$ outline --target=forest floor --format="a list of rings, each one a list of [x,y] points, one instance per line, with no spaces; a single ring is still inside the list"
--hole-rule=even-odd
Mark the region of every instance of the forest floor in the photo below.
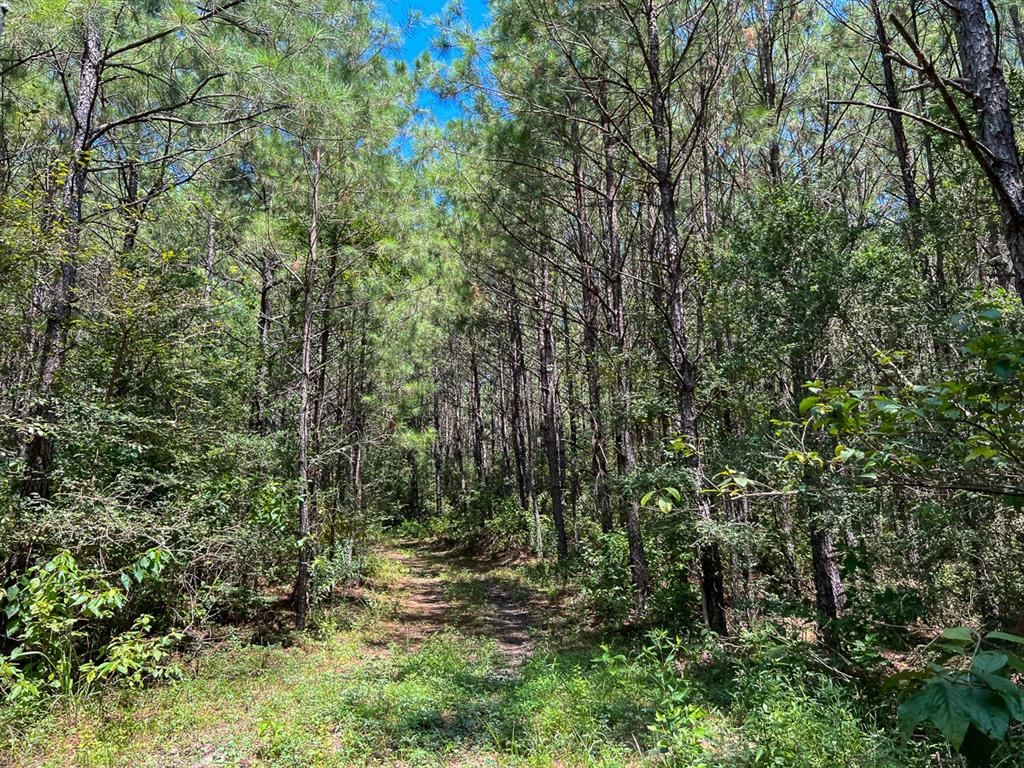
[[[322,616],[316,632],[293,639],[295,644],[259,645],[236,637],[194,657],[180,681],[142,691],[113,691],[76,701],[13,736],[14,751],[6,761],[14,768],[72,766],[134,767],[234,766],[247,768],[345,766],[490,766],[630,765],[636,763],[638,744],[645,731],[638,703],[614,692],[615,682],[594,664],[595,647],[577,640],[554,648],[552,637],[560,634],[558,608],[525,578],[519,566],[463,558],[430,543],[387,547],[368,585]]]

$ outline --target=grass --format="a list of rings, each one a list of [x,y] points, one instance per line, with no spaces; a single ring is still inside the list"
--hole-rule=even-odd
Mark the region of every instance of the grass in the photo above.
[[[636,766],[854,768],[956,764],[931,760],[929,745],[909,743],[872,721],[872,713],[853,688],[809,664],[798,650],[770,649],[765,637],[747,637],[730,646],[705,638],[687,646],[665,635],[653,635],[642,645],[602,647],[577,635],[566,645],[557,633],[541,638],[533,655],[512,672],[498,640],[476,633],[480,623],[467,620],[494,609],[494,590],[522,601],[538,596],[517,567],[480,571],[453,562],[442,565],[436,581],[453,610],[452,623],[418,642],[403,638],[382,645],[381,636],[400,608],[404,568],[393,559],[377,564],[378,576],[356,610],[346,605],[322,617],[320,631],[285,648],[228,643],[203,655],[186,680],[144,691],[111,691],[65,705],[10,734],[9,764],[17,767],[88,768],[216,766],[243,768],[333,768],[344,766]]]

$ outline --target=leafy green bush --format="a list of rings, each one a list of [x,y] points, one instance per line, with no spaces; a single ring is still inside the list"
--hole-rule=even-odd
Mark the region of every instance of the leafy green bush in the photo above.
[[[534,537],[533,522],[531,514],[522,508],[517,499],[510,497],[494,499],[491,507],[491,511],[484,524],[484,537],[490,549],[500,551],[523,552],[532,550]]]
[[[314,559],[312,566],[314,588],[319,599],[329,597],[337,587],[356,581],[359,577],[362,570],[361,558],[356,554],[353,540],[346,538],[334,552],[325,552]]]
[[[1024,637],[1003,632],[990,632],[982,636],[967,627],[957,627],[944,631],[930,647],[934,657],[927,671],[906,671],[890,678],[895,683],[909,681],[910,694],[899,708],[899,716],[907,734],[925,722],[933,725],[953,747],[964,756],[969,766],[986,766],[992,764],[993,757],[1002,744],[1010,738],[1012,725],[1024,723],[1024,691],[1011,678],[1024,673],[1024,660],[1006,646],[1024,646]]]
[[[597,618],[603,622],[621,624],[627,619],[634,604],[633,589],[629,567],[628,541],[622,533],[598,534],[593,541],[585,542],[581,548],[582,561],[580,594],[585,603],[589,605]]]
[[[0,689],[8,700],[37,696],[47,692],[67,695],[99,682],[116,679],[140,686],[147,678],[171,676],[176,670],[167,664],[168,648],[178,636],[174,634],[157,637],[151,634],[151,617],[144,614],[136,617],[127,630],[117,632],[118,621],[123,622],[129,594],[146,580],[158,577],[167,559],[166,550],[154,549],[143,554],[131,568],[119,573],[114,583],[96,572],[81,568],[69,551],[63,551],[45,564],[33,567],[13,585],[0,591],[0,607],[6,620],[6,634],[13,646],[5,655],[0,655]]]

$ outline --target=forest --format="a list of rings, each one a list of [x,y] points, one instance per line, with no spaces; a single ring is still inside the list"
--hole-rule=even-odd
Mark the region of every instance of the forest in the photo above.
[[[1024,767],[1024,168],[1016,131],[1024,128],[1024,7],[1011,0],[209,0],[9,0],[0,18],[0,767],[628,766],[849,768]]]

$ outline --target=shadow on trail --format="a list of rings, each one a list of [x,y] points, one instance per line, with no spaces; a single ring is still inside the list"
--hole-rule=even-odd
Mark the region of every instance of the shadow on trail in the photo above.
[[[581,756],[625,758],[649,743],[649,690],[612,674],[594,659],[594,649],[551,651],[540,648],[512,674],[508,674],[508,659],[491,638],[442,629],[408,652],[385,657],[358,672],[359,684],[346,686],[335,706],[344,733],[373,734],[373,744],[359,747],[375,757],[420,754],[447,756],[493,753],[506,757],[570,755],[578,757],[566,764],[591,764]],[[616,759],[607,765],[627,765],[629,761]],[[501,758],[499,765],[513,764]]]
[[[491,751],[507,756],[568,753],[578,755],[635,755],[637,746],[648,741],[646,725],[648,714],[638,686],[626,684],[595,660],[596,648],[554,649],[542,642],[555,619],[554,610],[537,592],[515,581],[503,563],[467,557],[437,543],[403,542],[404,550],[389,554],[409,571],[395,587],[401,603],[377,643],[399,646],[356,673],[358,684],[345,687],[334,709],[342,733],[372,734],[373,744],[352,744],[353,754],[409,754],[421,751],[435,755]]]
[[[438,544],[417,542],[406,552],[396,554],[395,558],[409,569],[409,574],[399,585],[407,594],[390,625],[385,641],[408,641],[416,645],[431,635],[447,628],[494,640],[510,668],[518,667],[531,655],[541,632],[544,612],[548,609],[535,594],[507,582],[492,573],[502,564],[492,561],[468,558]]]

